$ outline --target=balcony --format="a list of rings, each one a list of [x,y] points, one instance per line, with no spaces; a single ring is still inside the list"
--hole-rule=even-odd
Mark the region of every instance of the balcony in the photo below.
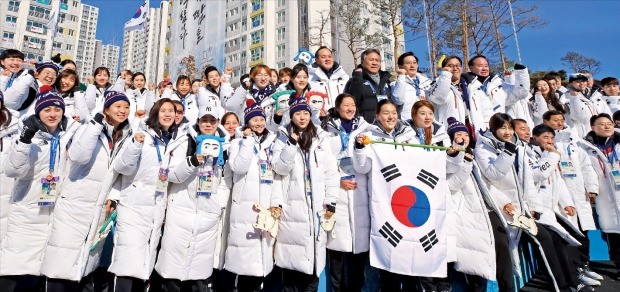
[[[226,47],[225,52],[226,53],[233,52],[231,51],[236,51],[240,49],[240,44],[236,44],[238,45],[230,46]]]
[[[252,44],[250,45],[249,50],[250,50],[263,46],[264,43],[262,42],[258,42],[254,44]]]
[[[260,64],[263,64],[263,58],[262,58],[260,59],[259,59],[255,61],[253,61],[248,64],[250,66],[248,67],[253,67]]]
[[[250,18],[254,17],[264,12],[264,9],[262,8],[251,12],[250,14]]]

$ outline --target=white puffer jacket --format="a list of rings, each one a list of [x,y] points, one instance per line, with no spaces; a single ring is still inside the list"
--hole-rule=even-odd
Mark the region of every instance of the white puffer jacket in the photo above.
[[[531,95],[529,91],[530,87],[530,78],[529,71],[526,67],[525,69],[515,70],[511,74],[504,77],[505,81],[500,87],[505,91],[507,96],[506,101],[506,113],[510,115],[511,117],[525,120],[531,130],[535,125],[529,109],[529,99]]]
[[[6,232],[0,246],[0,276],[17,275],[39,275],[44,251],[50,232],[51,216],[54,210],[54,206],[39,206],[38,202],[41,191],[41,179],[49,175],[49,166],[52,135],[42,128],[42,123],[38,131],[35,135],[30,145],[19,142],[10,150],[3,164],[4,175],[11,178],[15,178],[12,194],[10,210],[7,220]],[[60,180],[57,184],[57,190],[62,189],[63,182],[66,178],[65,169],[67,146],[72,133],[62,130],[59,134],[59,146],[56,152],[56,161],[54,176],[58,176]],[[67,121],[64,117],[62,129],[64,129]]]
[[[463,155],[459,153],[460,163],[460,169],[456,172],[447,174],[447,181],[451,194],[447,204],[451,205],[448,226],[448,233],[454,237],[456,242],[456,256],[455,269],[461,272],[472,275],[478,275],[486,279],[492,280],[496,279],[496,262],[494,237],[482,188],[487,188],[482,181],[478,181],[476,177],[480,178],[479,169],[476,162],[463,159]],[[496,213],[500,213],[492,202],[491,198],[486,198]],[[471,238],[477,238],[473,242]],[[472,173],[476,172],[477,176]]]
[[[38,84],[33,75],[30,74],[29,70],[24,69],[16,74],[17,75],[13,81],[11,86],[7,88],[9,77],[4,75],[0,77],[0,89],[4,95],[4,103],[6,107],[19,113],[19,116],[23,118],[27,115],[34,113],[35,102],[34,97],[38,92]],[[31,104],[27,107],[23,107],[24,103],[28,100],[29,96],[33,98]]]
[[[198,101],[198,115],[199,117],[205,113],[208,112],[216,113],[216,118],[221,119],[226,112],[223,106],[223,99],[230,97],[233,93],[233,89],[229,83],[221,83],[219,93],[219,95],[215,93],[210,89],[201,86],[198,90],[197,103]],[[243,117],[243,111],[240,116],[238,117]]]
[[[182,102],[184,105],[184,116],[188,120],[190,125],[194,125],[199,117],[199,112],[197,100],[196,96],[190,92],[185,97],[181,98],[181,94],[177,91],[174,91],[170,89],[165,89],[161,97],[162,98],[168,98],[172,100],[176,100]]]
[[[274,170],[277,174],[272,199],[272,206],[282,205],[282,211],[274,254],[276,264],[281,268],[293,270],[319,277],[325,267],[326,259],[326,234],[320,227],[319,212],[328,206],[335,207],[338,200],[339,188],[339,175],[336,160],[327,137],[319,127],[317,130],[318,138],[314,138],[308,153],[307,163],[302,151],[298,145],[292,145],[285,129],[283,127],[274,146],[274,159],[272,163]],[[305,183],[305,173],[306,163],[309,167],[311,186],[311,195],[307,195]]]
[[[261,142],[257,136],[252,136],[245,138],[239,138],[232,141],[230,149],[229,166],[233,173],[233,184],[232,199],[230,211],[230,221],[224,268],[229,271],[239,275],[262,277],[266,276],[272,271],[274,262],[273,251],[275,239],[266,232],[254,228],[252,224],[256,222],[257,213],[253,211],[253,204],[258,203],[265,209],[278,206],[272,204],[272,195],[274,191],[274,181],[261,183],[261,162],[270,166],[274,158],[273,148],[277,135],[269,131]]]
[[[576,132],[569,128],[560,131],[556,131],[555,140],[556,147],[561,154],[561,161],[568,162],[572,162],[575,172],[575,176],[562,176],[575,205],[581,230],[595,230],[596,228],[593,216],[592,207],[588,197],[588,193],[599,193],[599,185],[597,175],[586,151],[587,147],[584,140],[578,136]]]
[[[331,250],[346,252],[352,252],[356,254],[369,251],[370,233],[369,194],[367,174],[353,172],[354,178],[347,178],[355,181],[357,185],[356,189],[352,190],[346,190],[339,187],[339,198],[336,208],[337,219],[335,225],[337,237],[335,238],[328,234],[327,248]],[[362,117],[357,117],[352,121],[355,125],[349,135],[348,141],[347,145],[343,145],[343,140],[341,137],[341,120],[337,118],[331,118],[328,122],[326,130],[331,134],[329,140],[331,144],[331,148],[338,160],[339,165],[343,159],[348,159],[351,164],[348,168],[352,168],[353,153],[355,149],[354,145],[356,136],[365,131],[369,125]],[[351,175],[346,173],[346,168],[339,166],[339,176],[341,178]]]
[[[311,72],[308,80],[310,87],[314,91],[322,92],[328,95],[328,97],[325,101],[325,107],[324,105],[325,112],[331,108],[335,107],[335,101],[338,95],[344,92],[344,89],[346,84],[350,78],[342,67],[336,63],[332,66],[338,66],[333,71],[332,75],[329,78],[322,69],[318,66]]]
[[[590,132],[585,139],[586,143],[583,144],[598,178],[599,188],[598,196],[596,197],[595,206],[598,218],[599,225],[602,232],[609,233],[620,233],[620,191],[616,186],[611,171],[620,169],[619,162],[615,160],[612,166],[607,158],[593,142],[596,140],[594,132]],[[614,132],[614,136],[609,139],[613,139],[613,145],[615,153],[620,153],[620,134]]]
[[[50,278],[79,281],[97,268],[103,245],[99,244],[98,248],[90,253],[90,248],[94,242],[99,223],[105,220],[105,200],[117,176],[110,167],[123,144],[131,140],[131,131],[127,123],[124,127],[121,138],[116,142],[116,146],[112,150],[109,143],[113,128],[105,122],[106,128],[102,125],[92,121],[86,124],[81,125],[75,136],[80,138],[73,140],[68,151],[67,173],[62,191],[56,203],[51,225],[51,233],[46,248],[40,273]]]
[[[610,109],[611,113],[615,113],[616,111],[620,110],[620,96],[604,96],[604,98],[606,101]]]
[[[169,189],[169,195],[163,235],[155,269],[164,279],[176,279],[181,281],[206,279],[212,275],[218,225],[222,211],[226,206],[228,200],[230,188],[230,179],[224,177],[224,168],[215,164],[217,157],[205,158],[205,164],[212,165],[214,173],[212,180],[212,192],[211,196],[197,195],[198,169],[205,166],[194,167],[189,163],[189,155],[186,161],[178,165],[170,176],[171,185]],[[194,147],[190,148],[191,153],[195,153]]]
[[[567,116],[567,122],[572,128],[576,130],[580,137],[584,137],[591,131],[590,122],[590,118],[595,115],[606,113],[612,115],[611,111],[605,100],[599,95],[589,98],[585,97],[582,93],[578,92],[571,88],[565,94],[569,101],[569,112]]]
[[[462,94],[457,86],[453,85],[451,79],[453,73],[446,71],[442,71],[432,86],[429,92],[428,99],[435,107],[435,120],[444,125],[447,125],[447,119],[452,116],[464,124],[467,116],[477,132],[485,131],[488,127],[488,121],[493,114],[493,110],[490,102],[487,96],[481,89],[481,83],[476,79],[468,75],[463,75],[463,81],[467,81],[467,90],[470,103],[469,110],[466,104],[463,100]]]
[[[145,135],[144,143],[132,142],[124,145],[113,165],[114,170],[120,174],[120,196],[117,208],[117,219],[116,232],[114,238],[114,250],[111,264],[108,271],[118,276],[124,276],[147,280],[150,276],[154,266],[164,218],[167,201],[167,194],[156,195],[156,185],[159,178],[160,167],[169,168],[168,181],[172,183],[179,183],[181,180],[175,179],[176,167],[185,168],[189,137],[185,133],[175,132],[167,145],[163,141],[158,133],[142,124],[141,129]],[[159,148],[162,161],[160,166],[156,148]]]
[[[421,73],[417,73],[414,79],[406,75],[399,75],[396,81],[392,85],[392,100],[402,109],[399,113],[400,118],[403,120],[412,118],[411,111],[413,104],[417,101],[426,99],[427,93],[431,89],[432,81],[427,77]],[[415,88],[417,83],[417,89]]]
[[[80,115],[81,119],[87,121],[97,113],[103,111],[104,101],[105,101],[104,92],[110,90],[125,93],[124,83],[125,83],[123,78],[119,77],[114,84],[110,84],[104,88],[100,88],[92,84],[88,85],[84,95],[76,96],[75,99],[75,112]]]
[[[0,126],[0,186],[3,186],[0,190],[0,244],[7,229],[7,218],[10,211],[11,201],[11,194],[15,179],[7,176],[4,171],[4,164],[9,152],[15,144],[15,140],[17,140],[19,135],[18,128],[18,121],[19,117],[17,112],[9,109],[9,112],[13,115],[10,124],[5,126]]]

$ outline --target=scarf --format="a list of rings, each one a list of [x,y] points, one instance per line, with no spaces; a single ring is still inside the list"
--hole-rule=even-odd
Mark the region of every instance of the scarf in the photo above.
[[[259,104],[268,97],[275,92],[275,86],[271,83],[269,83],[266,87],[262,89],[258,89],[257,87],[253,86],[251,92],[251,93],[254,98],[255,102],[259,103]]]

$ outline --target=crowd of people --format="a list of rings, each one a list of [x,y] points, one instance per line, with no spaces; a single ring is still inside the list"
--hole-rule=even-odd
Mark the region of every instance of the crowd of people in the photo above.
[[[378,270],[381,291],[452,291],[451,281],[458,273],[465,277],[468,291],[486,291],[487,280],[496,280],[500,291],[517,291],[516,278],[521,276],[519,246],[527,243],[534,247],[538,267],[549,275],[551,291],[592,291],[604,278],[589,268],[589,231],[600,229],[616,269],[620,269],[620,157],[620,95],[617,78],[608,77],[596,82],[588,72],[571,74],[566,81],[554,71],[532,85],[527,67],[517,63],[512,70],[493,75],[486,57],[478,54],[467,61],[470,72],[463,72],[463,60],[456,56],[441,58],[439,75],[434,81],[418,71],[418,58],[410,51],[399,56],[397,72],[381,71],[381,53],[373,48],[362,52],[360,65],[349,75],[333,58],[331,49],[321,46],[312,65],[299,64],[278,71],[259,64],[241,78],[238,88],[231,87],[231,68],[206,67],[201,78],[183,76],[151,86],[143,73],[126,70],[114,77],[105,66],[96,69],[86,85],[81,83],[73,60],[39,62],[33,70],[26,67],[22,51],[5,49],[0,56],[0,291],[240,291],[318,291],[320,274],[327,268],[331,291],[361,291],[367,281],[371,227],[374,218],[368,210],[373,198],[369,179],[379,171],[370,168],[369,140],[446,147],[447,218],[448,236],[448,278],[433,278]],[[393,147],[395,152],[411,151],[409,147]]]

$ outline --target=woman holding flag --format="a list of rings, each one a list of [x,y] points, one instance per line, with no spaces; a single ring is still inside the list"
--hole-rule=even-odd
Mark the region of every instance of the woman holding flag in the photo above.
[[[332,287],[332,291],[361,291],[365,278],[365,270],[369,247],[370,221],[368,207],[368,195],[367,175],[354,172],[352,160],[354,150],[355,137],[366,130],[369,125],[364,119],[356,115],[356,108],[354,96],[344,93],[337,96],[335,100],[335,107],[328,110],[328,116],[322,121],[322,128],[331,134],[330,140],[332,149],[337,157],[340,180],[339,198],[336,209],[337,209],[338,219],[335,224],[336,237],[328,235],[327,249]],[[349,279],[347,284],[344,279]],[[347,276],[343,275],[347,271]]]

